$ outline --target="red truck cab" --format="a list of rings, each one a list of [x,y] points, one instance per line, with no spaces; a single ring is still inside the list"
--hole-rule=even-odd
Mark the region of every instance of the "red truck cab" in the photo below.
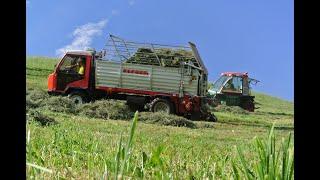
[[[48,80],[48,94],[67,94],[71,93],[76,90],[83,93],[88,92],[88,90],[92,88],[92,82],[94,78],[91,76],[91,72],[93,65],[93,53],[89,51],[73,51],[65,53],[65,55],[56,66],[53,73],[49,75]],[[83,61],[84,70],[84,74],[79,74],[79,68],[77,64],[79,61]]]

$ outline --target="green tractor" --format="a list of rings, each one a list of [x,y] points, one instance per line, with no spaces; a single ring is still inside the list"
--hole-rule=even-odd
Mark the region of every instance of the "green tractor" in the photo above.
[[[223,104],[229,106],[239,106],[248,111],[253,112],[254,112],[255,106],[254,100],[254,96],[251,95],[251,89],[250,84],[252,84],[256,85],[259,81],[248,77],[248,73],[228,72],[224,72],[226,73],[222,73],[220,78],[214,82],[208,91],[209,96],[214,99],[214,103],[216,106],[220,104]]]

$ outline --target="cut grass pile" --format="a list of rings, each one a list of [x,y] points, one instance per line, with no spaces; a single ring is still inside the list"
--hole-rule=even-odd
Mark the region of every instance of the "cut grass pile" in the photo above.
[[[30,121],[35,121],[35,122],[40,124],[41,126],[45,126],[57,124],[57,122],[54,118],[50,117],[47,115],[42,114],[41,112],[37,110],[32,109],[28,112],[27,116],[27,120]]]
[[[44,110],[48,110],[56,112],[74,113],[77,111],[76,106],[69,98],[60,96],[49,96],[45,91],[37,89],[29,89],[28,91],[27,89],[26,102],[26,107],[27,111],[30,109],[34,109],[36,108]]]
[[[29,110],[31,108],[36,108],[40,107],[43,102],[49,98],[49,96],[45,91],[37,89],[27,89],[26,92],[26,110]]]
[[[238,106],[231,106],[223,105],[219,105],[212,110],[215,112],[224,112],[236,114],[249,114],[249,112]]]
[[[54,112],[58,112],[70,114],[75,114],[84,116],[92,118],[99,118],[107,120],[130,120],[134,114],[127,105],[125,101],[115,100],[100,100],[93,102],[80,105],[74,104],[68,97],[60,96],[49,96],[45,91],[39,90],[27,90],[26,101],[27,101],[26,106],[27,111],[34,109],[36,109],[39,111],[44,110],[48,110]],[[140,114],[141,121],[148,123],[169,126],[196,128],[196,125],[191,121],[179,116],[175,115],[168,115],[164,113],[158,113],[144,112]]]
[[[82,115],[89,117],[117,120],[128,120],[132,118],[134,113],[132,112],[126,104],[125,101],[113,100],[101,100],[90,103],[89,103],[81,105],[77,108],[77,111]]]
[[[52,111],[56,112],[73,113],[77,113],[77,108],[76,104],[73,103],[69,98],[60,96],[52,96],[46,99],[47,100],[42,101],[41,106],[43,108]]]
[[[165,113],[159,112],[154,113],[150,112],[141,112],[139,115],[139,121],[155,124],[163,125],[168,126],[187,127],[191,128],[195,128],[197,127],[195,123],[183,117],[178,116],[174,115],[169,115]]]

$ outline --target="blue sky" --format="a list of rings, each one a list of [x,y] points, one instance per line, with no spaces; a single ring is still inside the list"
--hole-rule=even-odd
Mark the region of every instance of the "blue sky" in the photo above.
[[[258,79],[262,82],[254,86],[254,90],[262,92],[288,100],[293,101],[294,87],[293,71],[294,53],[294,37],[293,0],[287,0],[209,0],[205,1],[179,0],[172,1],[168,0],[87,0],[58,0],[52,1],[28,0],[26,5],[27,11],[27,36],[26,43],[28,56],[41,56],[58,57],[62,50],[70,48],[80,48],[86,46],[93,47],[98,50],[103,48],[109,33],[134,41],[168,44],[186,44],[189,40],[195,43],[209,71],[209,80],[213,81],[217,79],[221,72],[230,71],[248,72],[251,77]]]

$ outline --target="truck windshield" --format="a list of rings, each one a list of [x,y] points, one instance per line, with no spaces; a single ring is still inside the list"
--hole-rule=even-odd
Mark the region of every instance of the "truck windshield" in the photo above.
[[[73,55],[68,55],[68,54],[63,58],[62,63],[60,67],[61,72],[62,71],[68,69],[69,69],[74,66],[76,65],[77,61],[76,61],[78,57]]]
[[[210,89],[215,91],[219,91],[224,83],[230,78],[227,76],[222,76],[216,81],[215,82],[211,88]]]

